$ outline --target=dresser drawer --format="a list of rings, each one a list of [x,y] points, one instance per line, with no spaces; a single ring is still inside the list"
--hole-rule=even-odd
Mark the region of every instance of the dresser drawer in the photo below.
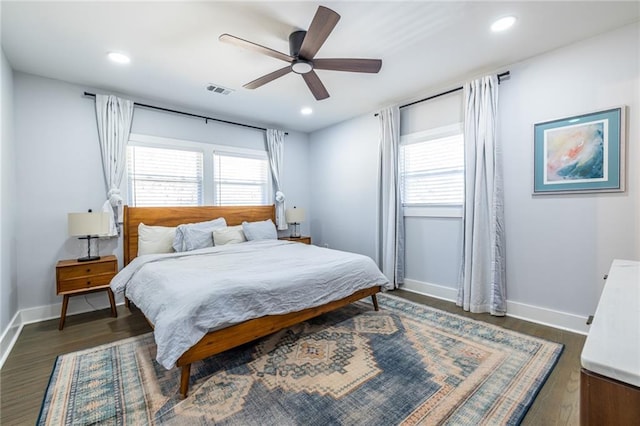
[[[104,274],[91,276],[58,281],[58,293],[72,291],[77,290],[90,289],[90,288],[108,285],[115,274],[110,273],[108,274]]]
[[[117,271],[117,262],[103,262],[97,263],[81,264],[63,267],[59,267],[57,271],[59,280],[65,280],[88,276],[91,276],[110,273],[115,274]]]

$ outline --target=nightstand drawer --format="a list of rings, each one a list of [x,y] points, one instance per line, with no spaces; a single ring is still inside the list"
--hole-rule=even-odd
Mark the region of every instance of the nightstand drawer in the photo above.
[[[102,274],[108,274],[110,273],[115,274],[117,271],[117,262],[92,262],[92,263],[73,265],[74,266],[59,267],[57,271],[59,280],[65,280],[88,276],[92,276]]]
[[[311,237],[309,236],[304,236],[300,237],[280,237],[279,240],[284,240],[289,241],[296,242],[309,245],[311,244]]]
[[[115,274],[110,273],[108,274],[104,274],[58,281],[58,293],[72,291],[77,290],[90,289],[90,288],[108,285],[111,281]]]

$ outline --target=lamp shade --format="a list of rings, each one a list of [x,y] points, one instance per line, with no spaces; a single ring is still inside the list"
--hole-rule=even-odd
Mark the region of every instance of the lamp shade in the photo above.
[[[285,216],[287,224],[288,223],[300,223],[304,221],[305,217],[305,210],[302,208],[297,208],[296,207],[292,208],[286,209]]]
[[[109,233],[109,213],[97,212],[90,212],[86,213],[68,213],[68,232],[70,236],[86,236],[105,235]]]

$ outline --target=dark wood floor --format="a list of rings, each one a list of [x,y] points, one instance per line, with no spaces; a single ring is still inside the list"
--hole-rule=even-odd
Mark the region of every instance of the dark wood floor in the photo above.
[[[121,305],[118,309],[118,318],[109,317],[109,309],[67,317],[63,332],[57,329],[58,319],[25,326],[16,344],[0,372],[0,425],[34,425],[37,419],[43,396],[56,356],[62,354],[149,332],[150,328],[138,311],[130,312]],[[451,303],[398,290],[395,294],[414,301],[521,332],[564,344],[565,348],[560,360],[539,394],[524,420],[522,425],[577,425],[579,420],[579,386],[580,354],[585,340],[584,336],[507,317],[503,318],[465,313]]]

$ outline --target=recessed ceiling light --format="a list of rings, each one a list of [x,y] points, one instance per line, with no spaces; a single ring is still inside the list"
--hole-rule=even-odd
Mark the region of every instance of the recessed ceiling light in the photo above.
[[[112,61],[117,63],[126,64],[130,62],[130,58],[127,56],[121,53],[115,52],[109,52],[108,54],[108,58]]]
[[[301,109],[301,114],[305,115],[309,115],[312,114],[313,110],[309,107],[305,107]]]
[[[491,30],[494,32],[499,32],[504,31],[512,27],[516,21],[516,18],[513,16],[506,16],[495,21],[491,26]]]

